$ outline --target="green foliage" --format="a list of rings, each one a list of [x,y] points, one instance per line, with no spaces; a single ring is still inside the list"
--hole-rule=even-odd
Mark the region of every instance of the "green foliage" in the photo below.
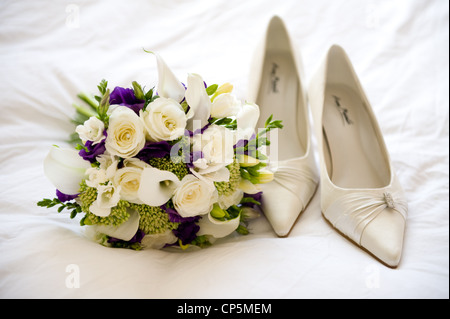
[[[70,218],[75,218],[77,214],[82,212],[82,209],[80,205],[75,202],[62,202],[57,198],[53,198],[55,199],[43,199],[36,204],[40,207],[44,207],[49,208],[59,205],[58,210],[57,208],[58,213],[62,212],[64,209],[72,211],[70,213]]]
[[[213,85],[208,86],[206,89],[207,94],[210,96],[214,94],[217,90],[218,89],[218,85],[217,84],[213,84]]]
[[[208,236],[204,235],[200,236],[198,236],[189,244],[194,245],[195,245],[201,248],[206,248],[212,245],[210,241],[209,240]]]

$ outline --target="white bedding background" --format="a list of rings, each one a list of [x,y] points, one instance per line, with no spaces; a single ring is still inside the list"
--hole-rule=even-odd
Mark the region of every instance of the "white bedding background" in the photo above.
[[[0,297],[5,298],[449,298],[449,6],[447,0],[272,0],[242,1],[238,0],[64,1],[0,0]],[[397,269],[387,268],[339,234],[324,220],[320,212],[318,192],[287,239],[277,238],[264,217],[251,222],[251,235],[228,238],[207,249],[192,252],[144,251],[105,248],[86,239],[80,226],[66,214],[35,206],[37,201],[54,196],[54,188],[43,174],[42,162],[52,144],[63,146],[73,127],[68,121],[74,112],[71,106],[80,91],[96,93],[96,85],[104,77],[111,86],[129,86],[134,79],[149,88],[157,83],[155,58],[142,49],[158,51],[180,80],[185,80],[188,72],[200,73],[209,84],[231,82],[238,97],[245,101],[250,62],[257,43],[262,36],[269,20],[275,13],[282,17],[302,52],[307,80],[315,70],[330,45],[338,43],[348,52],[377,116],[398,176],[407,194],[409,209],[402,261]]]

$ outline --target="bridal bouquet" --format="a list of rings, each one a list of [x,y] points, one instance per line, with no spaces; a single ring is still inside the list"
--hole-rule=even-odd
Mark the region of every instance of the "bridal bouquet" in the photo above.
[[[72,139],[78,142],[75,149],[52,147],[44,162],[44,173],[56,188],[56,199],[42,199],[37,205],[44,207],[59,206],[58,211],[69,210],[71,219],[81,213],[80,225],[90,227],[90,232],[95,240],[106,246],[139,249],[147,247],[158,249],[169,246],[187,247],[191,245],[207,247],[216,240],[234,233],[248,234],[247,220],[256,215],[262,192],[257,185],[273,180],[273,173],[264,169],[267,158],[258,148],[269,143],[264,133],[274,128],[282,128],[281,121],[272,121],[272,116],[267,120],[265,127],[259,134],[255,134],[255,126],[259,117],[259,106],[249,103],[241,103],[231,92],[233,87],[229,84],[207,86],[198,74],[188,74],[186,86],[178,80],[160,56],[155,53],[159,80],[155,93],[154,88],[147,91],[134,81],[131,88],[116,87],[110,92],[107,81],[103,80],[98,86],[99,94],[94,97],[86,94],[77,95],[88,105],[84,106],[75,105],[78,117],[74,120],[78,125]]]

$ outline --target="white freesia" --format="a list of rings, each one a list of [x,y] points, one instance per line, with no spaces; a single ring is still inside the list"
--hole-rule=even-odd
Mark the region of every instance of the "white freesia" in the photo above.
[[[155,56],[157,61],[158,77],[158,82],[157,91],[159,96],[161,97],[174,99],[176,102],[180,102],[183,100],[185,93],[185,89],[183,85],[176,77],[173,73],[168,67],[164,60],[163,60],[159,54],[152,52]]]
[[[65,194],[72,195],[79,193],[80,184],[82,180],[86,178],[86,170],[90,168],[91,166],[89,162],[82,159],[76,150],[70,149],[60,148],[56,146],[52,146],[44,161],[44,173],[46,176],[59,191]]]
[[[108,180],[106,172],[106,170],[100,168],[94,167],[90,167],[85,173],[89,176],[86,180],[86,184],[87,186],[97,188],[100,184],[104,184]]]
[[[86,143],[86,141],[92,141],[93,145],[97,144],[102,141],[105,137],[103,133],[105,128],[104,123],[96,117],[91,117],[85,121],[83,125],[78,125],[76,128],[76,132],[79,136],[83,143]]]
[[[119,162],[119,158],[116,156],[105,153],[100,155],[96,158],[97,160],[100,164],[100,169],[104,170],[106,174],[107,179],[112,179],[114,176],[117,169]]]
[[[260,115],[259,106],[253,103],[245,103],[238,112],[236,116],[237,128],[238,140],[243,139],[249,139],[255,132],[255,128]]]
[[[239,111],[241,107],[241,103],[233,94],[229,93],[224,93],[217,96],[214,100],[212,104],[211,111],[211,116],[214,118],[222,118],[235,116]]]
[[[177,176],[171,172],[167,171],[160,170],[154,167],[148,166],[143,169],[141,175],[140,183],[138,191],[138,197],[140,201],[150,206],[160,206],[166,203],[171,198],[180,182]]]
[[[210,184],[188,173],[183,179],[174,194],[173,199],[174,206],[178,213],[183,217],[190,217],[207,214],[212,210],[213,204],[218,200],[218,194],[216,189]]]
[[[217,220],[210,214],[206,215],[208,216],[203,216],[199,222],[198,221],[198,226],[200,226],[200,229],[197,234],[198,236],[205,235],[211,235],[215,238],[222,238],[227,236],[233,232],[237,229],[240,223],[240,213],[236,218],[229,220],[225,221],[221,221]]]
[[[173,233],[171,230],[167,230],[163,233],[159,234],[153,234],[147,235],[142,239],[141,244],[145,247],[143,248],[159,249],[163,248],[166,244],[171,244],[175,243],[178,239]]]
[[[197,134],[192,137],[193,145],[193,152],[202,152],[204,158],[199,161],[193,163],[199,173],[203,175],[209,173],[219,170],[232,163],[234,159],[234,151],[233,147],[235,139],[233,131],[221,126],[213,124],[204,131],[203,134]]]
[[[171,141],[177,139],[184,134],[184,131],[186,127],[187,119],[185,112],[179,103],[172,99],[168,98],[160,97],[148,105],[145,111],[140,110],[140,117],[146,130],[147,139],[154,142],[165,141]]]
[[[118,203],[120,199],[120,190],[121,192],[120,186],[115,186],[110,182],[105,185],[99,185],[97,188],[97,199],[93,202],[89,208],[90,212],[96,215],[101,217],[105,217],[109,216],[111,212],[111,208],[115,207]]]
[[[193,132],[204,127],[207,124],[210,117],[212,104],[210,99],[205,89],[204,82],[201,76],[197,74],[189,74],[187,80],[187,89],[185,95],[186,101],[190,107],[188,114],[188,119],[187,126],[188,130],[193,131]]]
[[[109,153],[109,154],[124,158],[129,158],[135,156],[145,146],[145,138],[144,127],[138,115],[130,109],[124,106],[118,106],[112,113],[109,119],[109,125],[107,131],[107,137],[105,145],[106,149]]]

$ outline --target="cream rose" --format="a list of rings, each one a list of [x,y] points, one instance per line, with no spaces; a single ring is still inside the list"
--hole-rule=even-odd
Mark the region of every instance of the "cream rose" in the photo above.
[[[111,155],[115,155],[124,158],[129,158],[135,156],[145,146],[145,138],[144,127],[139,117],[134,111],[124,106],[118,106],[112,113],[109,120],[109,126],[107,130],[107,137],[105,145],[106,149]]]
[[[86,143],[86,141],[92,141],[94,145],[100,143],[104,138],[104,134],[103,134],[105,127],[102,121],[95,117],[92,117],[85,121],[83,125],[79,125],[76,127],[76,131],[79,135],[79,136],[83,143]]]
[[[140,117],[146,130],[147,138],[151,141],[157,142],[162,141],[174,140],[182,136],[186,127],[187,117],[181,105],[173,99],[169,98],[160,97],[148,105],[147,109],[144,111],[140,110]]]
[[[125,168],[118,169],[114,177],[113,182],[116,185],[120,185],[121,189],[121,193],[120,194],[122,199],[128,201],[132,203],[140,204],[142,203],[139,199],[137,194],[140,184],[140,180],[142,172],[142,169],[137,168],[133,167],[123,167]]]
[[[173,199],[174,206],[178,213],[183,217],[190,217],[207,214],[212,210],[213,204],[218,200],[218,195],[217,191],[212,184],[206,182],[199,179],[193,175],[187,174],[183,179],[174,194]]]
[[[131,202],[131,203],[142,204],[143,202],[139,199],[138,192],[140,185],[142,172],[145,167],[149,167],[149,165],[142,161],[133,157],[132,159],[125,159],[123,163],[123,167],[117,170],[116,171],[113,180],[114,185],[120,186],[121,190],[121,199]]]

